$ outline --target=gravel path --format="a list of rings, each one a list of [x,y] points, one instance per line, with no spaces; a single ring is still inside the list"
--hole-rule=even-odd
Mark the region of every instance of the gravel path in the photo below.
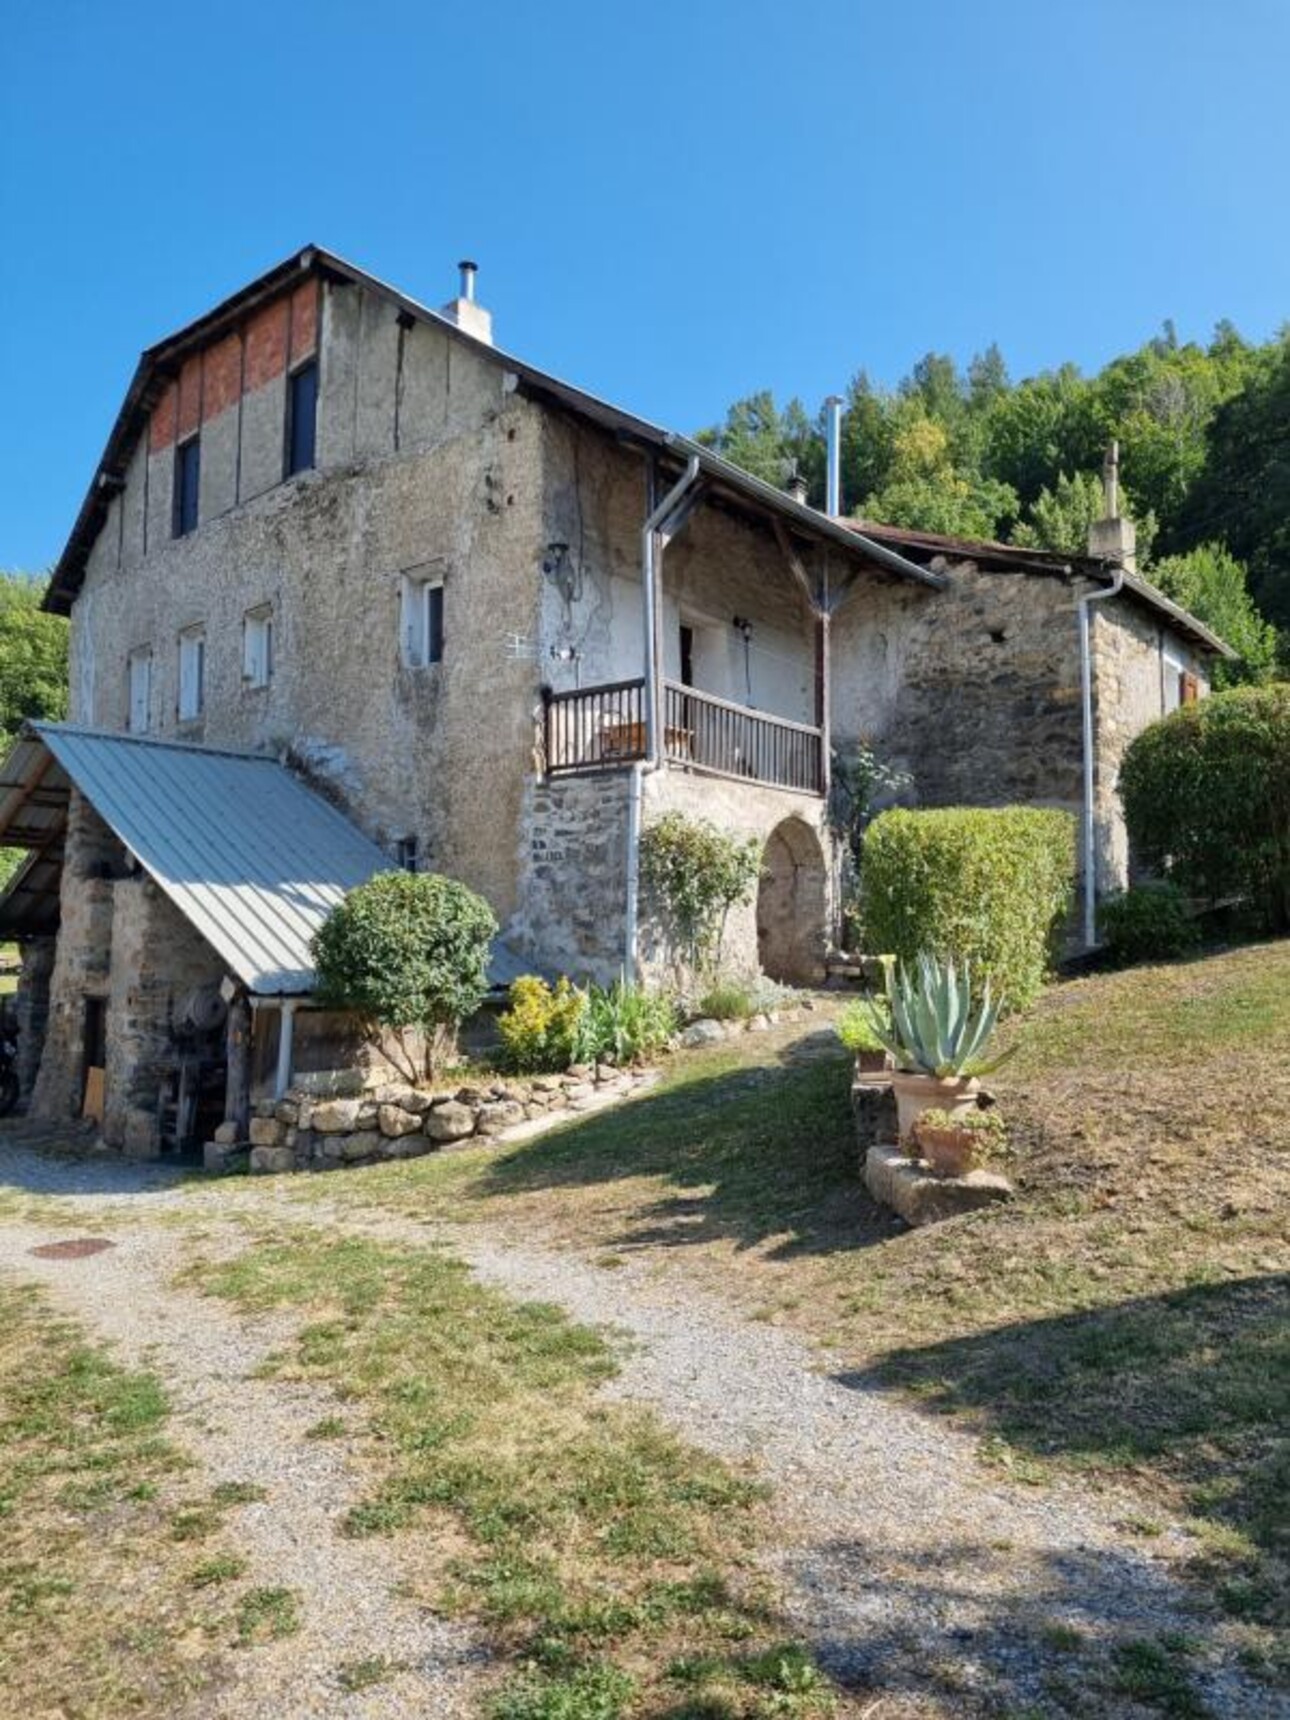
[[[953,1713],[1070,1713],[1053,1702],[1050,1682],[1056,1674],[1076,1690],[1118,1642],[1178,1633],[1196,1643],[1187,1667],[1216,1720],[1286,1720],[1290,1706],[1244,1676],[1216,1618],[1201,1613],[1170,1567],[1196,1546],[1177,1525],[1145,1540],[1126,1525],[1133,1516],[1159,1518],[1122,1492],[1093,1493],[1069,1483],[1027,1489],[980,1464],[974,1438],[906,1407],[891,1395],[823,1371],[820,1356],[783,1330],[742,1320],[713,1298],[663,1282],[644,1263],[605,1268],[482,1228],[453,1226],[441,1235],[485,1281],[518,1297],[556,1302],[577,1319],[621,1334],[622,1367],[606,1393],[650,1406],[683,1435],[712,1452],[755,1463],[773,1485],[783,1533],[771,1562],[795,1625],[842,1681],[892,1693],[893,1703],[934,1691]],[[436,1237],[432,1226],[353,1209],[297,1208],[282,1191],[244,1184],[227,1203],[405,1242]],[[332,1559],[336,1483],[326,1480],[330,1519],[300,1526],[297,1564],[307,1566],[314,1534],[326,1549],[318,1581],[352,1588],[375,1578],[340,1572]],[[130,1271],[131,1246],[152,1285],[158,1284],[146,1223],[102,1270]],[[200,1301],[197,1331],[223,1330],[228,1343],[234,1321]],[[178,1204],[186,1197],[143,1186],[129,1205]],[[236,1420],[259,1426],[244,1380],[236,1381]],[[1081,1714],[1144,1713],[1096,1694]],[[0,1174],[36,1175],[0,1141]],[[192,1368],[191,1346],[171,1338],[179,1378]],[[170,1295],[149,1321],[155,1336],[174,1320]],[[139,1315],[103,1308],[128,1340]],[[246,1476],[246,1447],[236,1441],[232,1474]],[[102,1210],[101,1198],[75,1201],[79,1212]],[[1061,1631],[1080,1633],[1059,1653],[1053,1643]],[[280,1401],[265,1406],[270,1419],[287,1414]],[[119,1167],[120,1192],[136,1172]],[[202,1201],[202,1220],[214,1220],[214,1208]],[[105,1284],[104,1305],[119,1300]],[[238,1715],[273,1711],[247,1706]]]
[[[55,1301],[116,1347],[127,1362],[155,1370],[164,1379],[176,1412],[174,1438],[204,1465],[211,1482],[250,1482],[266,1490],[264,1501],[238,1507],[231,1524],[237,1545],[251,1558],[250,1583],[293,1588],[299,1595],[303,1629],[294,1636],[230,1656],[234,1675],[207,1712],[221,1720],[275,1720],[330,1716],[356,1720],[402,1720],[431,1715],[458,1720],[476,1711],[469,1694],[483,1655],[469,1634],[397,1596],[398,1558],[387,1543],[343,1539],[339,1521],[360,1492],[340,1441],[309,1439],[305,1430],[340,1407],[332,1392],[308,1384],[255,1378],[257,1365],[292,1335],[289,1320],[235,1318],[213,1301],[169,1286],[182,1263],[182,1236],[142,1226],[122,1230],[113,1248],[78,1260],[48,1260],[31,1255],[31,1247],[75,1233],[74,1227],[0,1227],[0,1267],[47,1285]],[[346,1694],[336,1680],[342,1664],[380,1656],[406,1669],[369,1692]]]

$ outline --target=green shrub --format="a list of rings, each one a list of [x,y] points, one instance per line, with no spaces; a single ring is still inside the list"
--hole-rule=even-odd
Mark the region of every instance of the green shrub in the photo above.
[[[719,964],[722,934],[730,908],[749,901],[760,874],[762,846],[757,838],[742,839],[704,819],[692,819],[679,812],[668,812],[642,832],[640,849],[641,875],[683,956],[700,972],[712,971]]]
[[[1100,921],[1104,940],[1114,957],[1127,964],[1182,956],[1195,949],[1199,941],[1199,930],[1188,910],[1187,896],[1176,886],[1166,880],[1137,886],[1107,899],[1100,907]]]
[[[312,939],[319,1001],[358,1013],[370,1027],[388,1030],[401,1048],[406,1074],[415,1081],[422,1072],[418,1062],[431,1072],[455,1055],[459,1024],[477,1010],[487,992],[490,945],[498,926],[487,903],[461,883],[437,874],[415,874],[400,870],[379,874],[349,892]],[[424,1060],[414,1056],[406,1036],[412,1029],[425,1034]]]
[[[593,986],[589,992],[587,1013],[581,1038],[581,1055],[586,1060],[611,1060],[619,1065],[637,1062],[656,1056],[666,1048],[677,1027],[677,1012],[671,998],[648,992],[643,988],[620,981],[608,989]]]
[[[836,1032],[844,1047],[853,1053],[883,1051],[886,1047],[879,1031],[890,1032],[890,1008],[882,998],[861,997],[854,1000],[841,1012],[836,1023]]]
[[[1159,869],[1187,890],[1217,901],[1230,896],[1250,897],[1271,929],[1290,930],[1290,683],[1232,689],[1183,707],[1140,733],[1128,747],[1121,769],[1119,787],[1135,857]]]
[[[727,981],[715,985],[700,999],[695,1007],[695,1012],[698,1017],[721,1021],[746,1020],[756,1013],[757,1007],[753,993],[748,987],[734,982]]]
[[[871,948],[893,952],[908,966],[924,952],[966,963],[1015,1009],[1025,1007],[1037,996],[1070,904],[1075,874],[1075,822],[1066,812],[1011,806],[997,809],[953,808],[914,811],[898,809],[880,814],[867,829],[864,844],[863,877],[866,930]]]
[[[499,1017],[498,1025],[508,1063],[516,1070],[539,1073],[558,1072],[579,1060],[583,1025],[588,1011],[588,995],[562,976],[554,989],[540,977],[528,975],[515,979],[508,991],[509,1008]]]

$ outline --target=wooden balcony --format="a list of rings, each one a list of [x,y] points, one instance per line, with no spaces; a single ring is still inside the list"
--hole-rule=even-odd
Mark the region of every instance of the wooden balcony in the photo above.
[[[823,792],[823,740],[819,729],[762,713],[679,684],[665,681],[663,691],[663,755],[669,765],[816,795]],[[581,774],[616,768],[646,758],[645,682],[640,678],[547,695],[545,707],[545,744],[547,772],[552,775]]]

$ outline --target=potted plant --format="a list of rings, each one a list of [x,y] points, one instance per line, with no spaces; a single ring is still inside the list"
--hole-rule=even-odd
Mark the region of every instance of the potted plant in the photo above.
[[[890,1009],[885,1000],[879,997],[861,997],[850,1003],[838,1018],[836,1031],[843,1045],[855,1055],[857,1074],[881,1073],[892,1069],[894,1062],[883,1035],[889,1035],[891,1027]]]
[[[913,1143],[934,1174],[943,1177],[962,1177],[1002,1149],[1007,1137],[1004,1122],[997,1110],[976,1109],[956,1114],[939,1106],[921,1112],[913,1128]]]
[[[987,1061],[984,1054],[996,1028],[1000,1005],[992,1000],[988,982],[974,1005],[970,968],[966,963],[960,973],[952,960],[944,962],[925,952],[913,968],[903,965],[887,978],[891,1025],[886,1032],[875,1024],[875,1030],[895,1059],[892,1087],[897,1103],[899,1136],[907,1142],[920,1113],[935,1107],[960,1115],[975,1109],[979,1076],[999,1066],[1003,1058]]]

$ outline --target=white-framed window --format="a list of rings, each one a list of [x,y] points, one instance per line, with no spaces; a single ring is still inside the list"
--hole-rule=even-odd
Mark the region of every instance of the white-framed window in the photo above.
[[[205,664],[206,644],[204,628],[191,626],[179,635],[179,669],[178,716],[181,721],[195,720],[203,715],[205,699]]]
[[[1184,701],[1185,665],[1167,646],[1162,652],[1162,700],[1163,714],[1167,715],[1177,709]]]
[[[402,581],[401,604],[401,647],[403,660],[408,667],[418,668],[442,661],[444,646],[444,590],[441,578],[421,578],[406,574]]]
[[[152,680],[152,647],[140,647],[131,652],[128,661],[128,728],[131,733],[140,734],[147,733],[151,726]]]
[[[248,689],[266,688],[272,679],[274,668],[274,635],[272,605],[262,605],[246,613],[243,626],[243,682]]]

